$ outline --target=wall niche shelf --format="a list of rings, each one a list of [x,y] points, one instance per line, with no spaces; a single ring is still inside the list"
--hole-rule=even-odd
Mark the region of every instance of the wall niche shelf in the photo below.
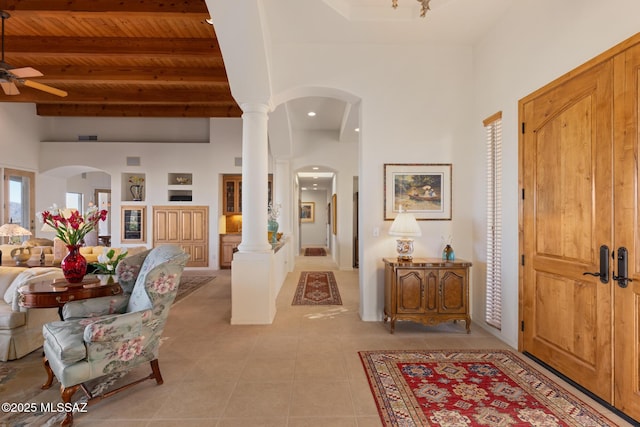
[[[172,186],[177,185],[181,186],[188,185],[193,185],[193,178],[192,173],[168,173],[168,185]]]
[[[121,200],[129,202],[132,201],[145,201],[146,195],[146,177],[144,173],[137,172],[135,173],[121,173]]]
[[[171,202],[191,202],[192,200],[192,190],[176,190],[170,189],[172,190],[168,190],[168,200]]]

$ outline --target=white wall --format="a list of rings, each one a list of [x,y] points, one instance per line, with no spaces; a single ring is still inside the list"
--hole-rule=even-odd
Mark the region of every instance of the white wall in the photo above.
[[[71,142],[43,142],[39,154],[39,160],[41,176],[47,176],[47,180],[39,183],[38,191],[37,210],[43,210],[55,203],[62,207],[67,180],[57,179],[55,173],[58,168],[71,165],[81,165],[102,170],[111,176],[112,220],[114,224],[120,224],[120,205],[142,205],[147,207],[146,245],[150,248],[152,241],[152,205],[209,205],[209,268],[217,268],[219,260],[218,218],[221,213],[221,173],[241,173],[241,168],[234,165],[234,159],[241,156],[241,138],[242,124],[241,119],[212,119],[208,133],[211,143],[192,143],[179,141],[175,143]],[[168,202],[168,173],[189,172],[193,174],[193,202]],[[126,198],[123,191],[122,179],[126,180],[131,173],[145,173],[145,202],[123,202]],[[129,130],[133,136],[139,133],[138,125],[145,127],[148,123],[144,120],[126,119],[120,122],[112,120],[95,120],[92,129],[99,134],[115,126],[125,138]],[[76,133],[70,130],[77,124],[78,129],[85,125],[85,120],[65,120],[65,135]],[[139,156],[142,165],[134,167],[126,166],[127,156]],[[122,246],[118,231],[112,234],[112,246]],[[60,136],[48,134],[51,139],[59,141]],[[49,175],[53,185],[49,187]]]
[[[0,103],[0,167],[6,167],[34,171],[38,169],[38,155],[40,136],[41,120],[35,114],[35,105],[22,103]]]
[[[416,241],[416,256],[440,256],[441,235],[453,234],[456,252],[459,258],[471,258],[471,213],[465,203],[471,195],[469,168],[464,165],[465,144],[469,143],[469,117],[471,113],[469,98],[472,86],[471,48],[461,47],[349,44],[317,44],[309,45],[287,44],[273,46],[273,69],[272,78],[275,94],[299,87],[333,87],[362,98],[358,173],[346,175],[339,168],[338,210],[345,208],[352,212],[353,176],[359,175],[361,244],[360,269],[360,315],[365,320],[380,320],[382,316],[383,298],[382,294],[383,270],[382,258],[395,255],[395,241],[387,233],[391,222],[383,220],[383,164],[388,163],[453,163],[453,221],[420,221],[423,236]],[[352,232],[352,216],[345,218],[339,214],[338,232],[351,246]],[[339,251],[350,259],[345,264],[351,266],[351,250]],[[379,238],[372,235],[375,228],[380,230]],[[340,64],[338,73],[335,64]]]
[[[17,103],[0,103],[0,169],[9,168],[36,172],[38,168],[38,153],[40,136],[40,122],[35,115],[35,106],[31,104]],[[10,220],[4,217],[4,209],[0,209],[0,225]],[[4,200],[4,185],[0,185],[0,200]],[[39,181],[36,176],[36,187]]]
[[[329,245],[328,239],[327,210],[327,190],[303,190],[301,193],[301,200],[303,203],[308,202],[314,203],[314,209],[315,215],[314,222],[302,222],[300,228],[302,246],[324,247]]]
[[[516,347],[518,334],[518,203],[518,100],[639,31],[640,2],[633,0],[612,0],[605,2],[593,0],[529,0],[516,2],[491,32],[474,49],[474,109],[471,121],[473,134],[467,147],[469,158],[483,159],[485,154],[484,139],[483,119],[498,111],[503,111],[503,233],[504,237],[503,260],[503,330],[488,329],[512,346]],[[474,320],[480,322],[484,316],[484,276],[486,260],[486,242],[484,231],[486,224],[484,190],[484,164],[480,161],[471,165],[472,177],[468,182],[471,189],[468,205],[473,216],[473,308]]]

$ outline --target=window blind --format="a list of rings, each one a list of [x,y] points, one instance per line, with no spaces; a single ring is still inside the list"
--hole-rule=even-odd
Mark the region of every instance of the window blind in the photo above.
[[[502,221],[501,217],[502,209],[501,203],[502,177],[502,113],[500,112],[488,118],[483,122],[486,130],[487,166],[486,184],[487,192],[487,259],[486,288],[485,321],[490,325],[501,330],[502,282],[501,266],[502,254]]]

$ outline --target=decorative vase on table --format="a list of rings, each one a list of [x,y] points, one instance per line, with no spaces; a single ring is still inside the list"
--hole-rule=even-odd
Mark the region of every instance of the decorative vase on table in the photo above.
[[[66,280],[71,283],[77,283],[81,282],[86,274],[87,268],[87,262],[84,256],[80,252],[81,245],[67,245],[69,252],[63,259],[61,263],[61,269]]]
[[[455,253],[451,245],[447,244],[443,250],[442,257],[443,260],[452,261],[456,260],[455,259]]]
[[[133,199],[133,201],[142,201],[143,189],[143,185],[131,185],[130,187],[130,191],[132,195]]]
[[[268,230],[271,234],[271,239],[270,243],[275,244],[277,243],[277,233],[279,226],[278,222],[274,220],[269,220],[268,223]]]

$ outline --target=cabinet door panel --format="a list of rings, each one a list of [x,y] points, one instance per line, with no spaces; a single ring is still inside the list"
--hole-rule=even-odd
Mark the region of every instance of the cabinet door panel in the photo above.
[[[427,271],[426,275],[426,279],[427,295],[425,306],[427,311],[438,311],[438,304],[437,300],[438,296],[439,279],[438,276],[437,271]]]
[[[181,236],[181,240],[186,241],[193,241],[193,216],[191,210],[180,210],[180,222]]]
[[[200,242],[206,242],[207,234],[207,214],[205,210],[201,209],[197,209],[193,211],[193,215],[192,219],[193,221],[192,236],[193,241]]]
[[[466,276],[464,271],[447,270],[441,272],[441,279],[440,283],[441,287],[441,301],[440,312],[445,313],[466,313],[466,296],[465,287]]]
[[[404,270],[400,269],[397,273],[398,301],[397,302],[398,306],[397,309],[398,313],[424,313],[424,308],[423,298],[424,292],[424,277],[421,271],[415,270]]]

